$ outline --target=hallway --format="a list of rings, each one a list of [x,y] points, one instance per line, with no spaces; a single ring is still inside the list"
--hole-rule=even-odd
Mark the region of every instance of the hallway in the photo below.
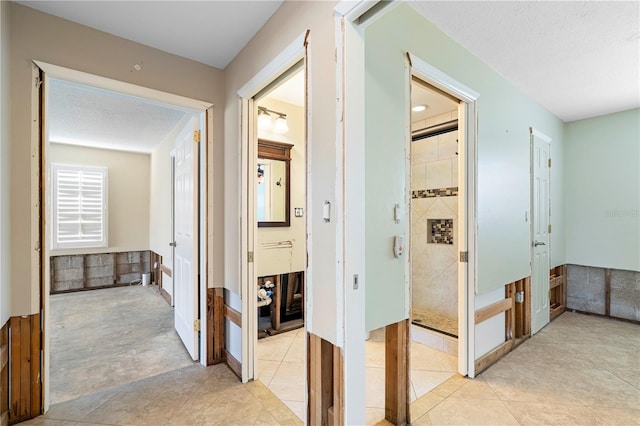
[[[411,404],[413,425],[478,424],[581,424],[640,425],[640,358],[640,327],[635,324],[567,312],[474,380],[454,376]],[[47,414],[25,423],[33,425],[98,424],[108,425],[147,424],[213,425],[301,424],[300,420],[258,380],[242,386],[226,366],[220,365],[211,367],[192,366],[78,399],[53,406]]]

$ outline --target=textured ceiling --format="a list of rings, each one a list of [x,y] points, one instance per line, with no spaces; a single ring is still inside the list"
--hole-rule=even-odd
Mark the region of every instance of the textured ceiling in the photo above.
[[[412,7],[532,98],[541,104],[565,122],[607,114],[640,106],[640,2],[568,1],[463,2],[451,1],[415,1],[410,3]]]
[[[48,115],[49,140],[53,142],[129,151],[149,153],[168,135],[188,112],[184,110],[155,102],[77,84],[52,79],[49,84]]]
[[[458,103],[424,85],[413,82],[411,89],[411,107],[419,105],[426,105],[427,109],[420,112],[416,112],[412,111],[411,116],[411,121],[414,122],[453,111],[457,111]]]
[[[410,1],[411,6],[524,92],[566,122],[624,110],[640,106],[640,2],[575,1]],[[278,8],[282,1],[53,1],[17,1],[22,4],[107,32],[169,52],[223,69]]]
[[[26,6],[155,48],[222,69],[232,60],[281,5],[282,0],[242,1],[51,1],[16,1]]]

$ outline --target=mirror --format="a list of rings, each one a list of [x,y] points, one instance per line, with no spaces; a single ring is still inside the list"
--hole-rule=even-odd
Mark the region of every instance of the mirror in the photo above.
[[[292,144],[259,139],[258,144],[257,179],[257,215],[258,227],[290,227],[290,164]]]

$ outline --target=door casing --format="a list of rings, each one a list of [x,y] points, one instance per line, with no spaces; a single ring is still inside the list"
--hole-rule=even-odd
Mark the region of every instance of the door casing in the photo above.
[[[251,177],[255,176],[257,153],[257,108],[254,103],[254,97],[262,90],[300,61],[307,60],[306,45],[307,31],[298,37],[238,91],[241,115],[241,183],[242,187],[241,206],[241,242],[240,246],[242,315],[241,320],[242,358],[241,363],[243,384],[256,378],[257,356],[256,352],[257,334],[257,310],[255,304],[257,293],[255,263],[249,261],[249,253],[255,253],[255,245],[257,230],[257,224],[255,210],[255,186]],[[309,284],[308,269],[305,274],[305,282]],[[311,237],[307,238],[307,249],[311,244]],[[306,138],[307,148],[310,144],[308,132]],[[307,228],[309,221],[309,209],[307,208]],[[307,181],[307,207],[309,194]],[[305,292],[305,298],[309,298],[309,292]],[[308,148],[306,158],[308,163]],[[308,71],[305,64],[305,73]]]
[[[477,198],[477,129],[476,102],[479,96],[477,92],[449,76],[412,53],[407,53],[411,63],[410,70],[412,75],[460,100],[458,111],[459,135],[459,158],[458,179],[459,193],[463,195],[458,197],[458,222],[461,226],[458,238],[459,251],[467,253],[467,262],[458,262],[458,316],[459,320],[458,341],[458,373],[474,378],[475,372],[475,319],[475,296],[477,284],[476,244],[477,224],[476,202]],[[409,280],[411,276],[408,270]]]
[[[164,92],[43,62],[34,60],[33,65],[34,75],[41,73],[43,77],[44,91],[41,97],[39,84],[32,86],[31,106],[33,111],[41,113],[43,128],[41,133],[39,128],[32,128],[31,139],[32,151],[39,154],[31,156],[31,170],[40,170],[41,165],[45,174],[49,141],[47,117],[48,105],[47,80],[53,78],[88,85],[108,90],[170,104],[187,109],[201,112],[200,127],[205,134],[208,129],[204,125],[204,111],[214,106],[211,103]],[[40,229],[37,233],[39,237],[37,250],[33,250],[34,256],[31,262],[37,262],[37,266],[32,268],[31,287],[40,289],[38,295],[41,303],[43,361],[41,366],[43,409],[44,413],[49,409],[50,333],[49,297],[50,287],[48,236],[46,216],[50,207],[44,196],[41,202],[40,212],[31,215],[31,229]],[[206,235],[201,222],[200,231],[200,271],[202,279],[199,288],[200,311],[206,313],[206,249]],[[206,320],[201,323],[200,342],[200,364],[206,363]],[[31,198],[38,201],[40,188],[36,179],[31,187]],[[206,170],[206,158],[203,154],[205,143],[200,144],[202,170]],[[202,209],[206,204],[206,193],[201,190],[200,195]],[[40,262],[40,249],[44,255],[44,262]],[[207,173],[201,173],[201,183],[206,177]],[[208,139],[203,134],[203,141]],[[43,183],[46,189],[46,179]],[[40,227],[41,222],[46,225]]]

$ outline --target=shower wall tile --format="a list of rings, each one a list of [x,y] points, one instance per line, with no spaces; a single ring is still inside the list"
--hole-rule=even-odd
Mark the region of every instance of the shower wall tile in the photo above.
[[[452,164],[451,160],[439,160],[428,163],[426,169],[426,189],[443,188],[451,187],[452,185],[451,175],[452,171]]]
[[[415,164],[411,169],[411,186],[412,190],[420,190],[426,187],[426,163],[421,163],[419,164]]]
[[[454,131],[438,135],[438,160],[451,159],[457,159],[458,144],[457,142],[458,132]]]
[[[427,138],[413,142],[412,142],[411,146],[412,164],[417,164],[429,162],[438,160],[438,153],[437,138]]]
[[[458,187],[459,183],[458,182],[458,173],[459,167],[457,159],[456,161],[452,161],[452,177],[451,175],[452,186],[457,187]]]
[[[457,217],[457,212],[450,208],[445,200],[457,199],[457,197],[439,197],[433,198],[433,202],[430,208],[429,207],[426,213],[428,219],[453,219]]]

